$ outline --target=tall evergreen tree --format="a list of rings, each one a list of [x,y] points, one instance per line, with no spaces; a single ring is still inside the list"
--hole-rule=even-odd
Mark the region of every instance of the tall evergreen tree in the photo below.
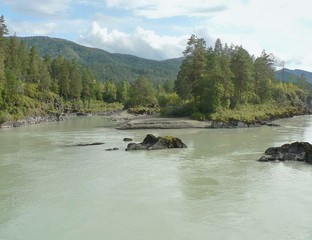
[[[181,66],[177,79],[175,83],[177,92],[181,98],[186,99],[191,97],[195,98],[194,99],[195,104],[200,91],[199,87],[199,83],[201,76],[205,73],[206,67],[206,43],[204,39],[198,38],[194,35],[192,35],[189,40],[186,48],[184,52],[184,59]]]
[[[30,49],[29,58],[29,68],[28,77],[27,81],[33,83],[39,83],[39,71],[40,67],[39,65],[40,59],[37,53],[37,51],[35,47],[33,47]]]
[[[260,103],[262,103],[272,98],[271,97],[272,81],[273,81],[275,77],[274,58],[273,56],[268,54],[263,50],[263,51],[260,57],[256,58],[255,63],[254,61],[255,81],[255,91]]]
[[[8,34],[8,30],[6,25],[5,22],[3,14],[0,18],[0,82],[4,80],[5,70],[4,62],[5,60],[5,40],[4,36]]]
[[[241,104],[246,103],[252,98],[254,94],[253,89],[254,91],[254,80],[253,60],[249,53],[241,46],[239,46],[234,49],[233,57],[232,58],[231,67],[233,74],[234,94],[234,98],[232,99],[231,106],[233,109],[237,105]]]

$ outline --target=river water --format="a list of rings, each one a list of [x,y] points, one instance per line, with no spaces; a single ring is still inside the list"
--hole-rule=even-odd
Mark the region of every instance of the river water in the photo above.
[[[79,117],[56,123],[46,123],[19,128],[0,130],[0,240],[7,240],[131,240],[208,240],[248,240],[289,239],[312,240],[312,165],[294,162],[280,163],[261,163],[256,161],[269,146],[277,146],[295,141],[312,141],[312,116],[303,116],[278,121],[281,127],[266,127],[246,129],[194,129],[172,130],[114,130],[114,123],[99,117]],[[122,141],[124,137],[131,137],[137,142],[141,141],[148,132],[157,135],[173,135],[179,137],[188,145],[188,149],[180,149],[125,152],[126,143]],[[102,146],[72,147],[74,143],[106,142]],[[104,149],[118,147],[119,151],[108,151]]]

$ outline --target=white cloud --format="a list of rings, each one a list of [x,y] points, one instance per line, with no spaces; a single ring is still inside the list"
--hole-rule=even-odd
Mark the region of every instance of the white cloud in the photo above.
[[[26,13],[33,15],[37,15],[42,17],[47,16],[54,16],[54,17],[65,13],[65,12],[69,7],[71,0],[51,0],[47,1],[29,0],[4,0],[5,3],[12,6],[12,8],[19,12]]]
[[[14,22],[11,23],[13,24],[9,24],[9,30],[10,34],[15,34],[18,36],[42,36],[49,35],[53,33],[57,30],[58,30],[58,24],[57,24],[53,22],[37,23],[29,22],[24,21],[26,22],[19,22],[18,24],[14,24]]]
[[[312,39],[311,29],[312,17],[307,0],[261,0],[174,0],[78,0],[52,0],[48,1],[26,0],[2,0],[0,6],[8,7],[15,14],[21,13],[18,18],[25,17],[24,21],[19,21],[12,15],[8,24],[10,32],[25,35],[47,35],[68,38],[75,40],[81,35],[80,42],[91,46],[105,49],[112,52],[127,53],[149,58],[160,59],[180,56],[186,46],[187,38],[193,33],[206,39],[208,45],[213,44],[215,38],[221,38],[222,42],[232,43],[236,45],[242,45],[252,54],[259,55],[263,49],[274,54],[286,62],[286,67],[293,68],[301,68],[312,71],[312,56],[309,52]],[[90,12],[88,19],[76,20],[70,18],[70,16],[80,16],[79,12],[83,12],[85,6]],[[92,20],[94,21],[91,28],[87,31]],[[34,21],[33,16],[41,17]]]
[[[263,49],[276,55],[285,61],[289,68],[301,67],[312,71],[312,55],[307,51],[312,41],[312,36],[310,32],[312,21],[312,16],[306,0],[299,0],[295,1],[289,0],[265,0],[261,1],[255,0],[213,0],[209,1],[203,0],[152,0],[148,1],[142,0],[106,0],[108,8],[120,8],[132,11],[135,16],[153,19],[158,19],[179,16],[186,16],[193,19],[196,26],[188,34],[199,33],[198,37],[207,37],[200,35],[206,32],[196,30],[201,29],[206,29],[208,39],[211,35],[214,39],[219,38],[224,42],[242,45],[252,54],[259,55]]]
[[[231,7],[224,11],[214,15],[204,23],[210,27],[210,32],[214,38],[219,37],[224,41],[229,43],[240,44],[253,54],[259,55],[263,48],[268,52],[271,52],[278,56],[286,62],[286,67],[292,68],[299,67],[312,70],[312,56],[307,53],[307,49],[312,41],[312,35],[309,33],[308,24],[312,19],[310,12],[305,0],[298,0],[295,2],[288,0],[262,1],[252,0],[245,4]]]
[[[90,31],[87,32],[81,35],[80,43],[85,44],[94,47],[101,48],[110,52],[119,53],[126,53],[131,54],[150,59],[158,59],[158,60],[177,57],[180,57],[186,45],[187,39],[190,36],[179,36],[175,37],[169,36],[162,36],[158,35],[153,31],[145,29],[141,27],[137,27],[133,33],[126,33],[115,30],[109,31],[107,27],[101,27],[97,21],[93,21]]]
[[[236,3],[241,1],[229,0],[222,3],[217,0],[212,0],[208,1],[204,0],[191,0],[193,1],[185,0],[151,0],[147,1],[143,0],[107,0],[106,3],[109,8],[119,8],[130,9],[134,11],[135,15],[139,16],[143,16],[147,18],[158,18],[178,16],[192,16],[190,17],[199,16],[206,16],[210,14],[222,11],[232,4]]]
[[[79,29],[85,29],[89,25],[87,21],[81,19],[77,19],[69,20],[63,19],[65,20],[51,21],[39,21],[41,22],[24,21],[20,22],[9,20],[7,23],[10,35],[15,34],[18,36],[47,36],[60,37],[64,36],[63,38],[74,41],[77,38],[72,36],[76,35]]]

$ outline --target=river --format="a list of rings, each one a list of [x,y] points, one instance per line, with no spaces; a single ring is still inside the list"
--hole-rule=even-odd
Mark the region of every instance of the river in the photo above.
[[[99,117],[84,117],[70,118],[63,122],[41,124],[18,128],[0,130],[0,240],[6,240],[146,240],[266,240],[271,239],[296,240],[312,240],[312,165],[297,162],[275,163],[261,163],[256,161],[269,146],[277,146],[295,141],[312,141],[312,116],[301,116],[277,121],[282,127],[265,127],[246,129],[194,129],[172,130],[114,130],[114,123]],[[158,136],[173,135],[180,138],[188,145],[188,149],[180,149],[124,152],[127,143],[122,142],[124,137],[132,138],[137,142],[141,141],[148,132]],[[91,142],[105,142],[100,146],[74,147],[70,145]],[[104,149],[118,147],[119,151],[108,151]]]

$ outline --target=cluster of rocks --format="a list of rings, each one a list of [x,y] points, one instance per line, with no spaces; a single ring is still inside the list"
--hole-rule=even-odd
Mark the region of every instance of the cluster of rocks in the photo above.
[[[260,162],[281,161],[299,161],[306,162],[312,164],[312,146],[310,143],[306,142],[296,142],[289,144],[285,144],[280,147],[272,147],[268,148],[265,152],[265,155],[260,158],[259,160]]]
[[[170,136],[162,137],[155,137],[155,136],[151,134],[147,134],[142,143],[129,143],[127,146],[126,151],[135,150],[153,150],[160,149],[179,148],[187,148],[187,146],[178,138]]]
[[[155,137],[155,136],[151,134],[147,134],[142,143],[129,143],[127,146],[126,151],[133,150],[153,150],[160,149],[179,148],[186,148],[187,146],[178,138],[172,136],[160,137]],[[82,143],[70,145],[66,145],[65,147],[80,147],[93,146],[102,145],[106,143],[98,142],[94,142],[92,143]],[[104,150],[108,151],[116,151],[120,149],[116,147],[112,148],[108,148]],[[124,138],[123,141],[125,142],[129,142],[134,141],[130,138]]]

